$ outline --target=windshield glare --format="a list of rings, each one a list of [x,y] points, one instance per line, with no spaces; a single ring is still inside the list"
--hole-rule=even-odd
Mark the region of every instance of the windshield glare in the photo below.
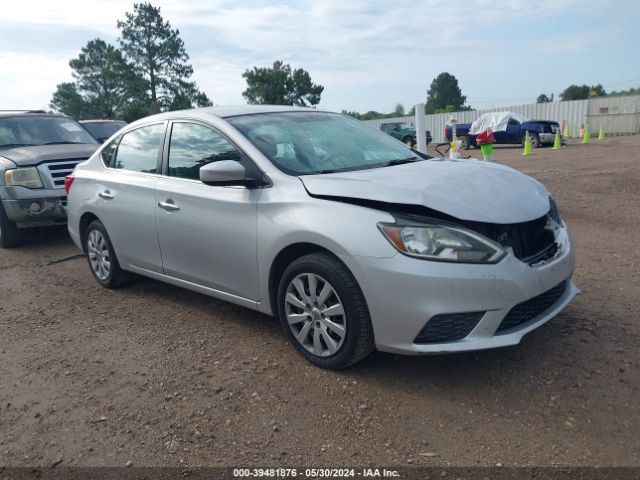
[[[337,114],[317,112],[286,112],[249,115],[230,118],[227,120],[253,143],[256,147],[280,169],[286,173],[293,175],[301,175],[356,170],[386,166],[391,162],[413,158],[417,155],[401,143],[386,134],[371,128],[356,120]]]
[[[31,145],[41,145],[53,143],[76,143],[93,144],[97,143],[93,137],[73,119],[65,117],[49,116],[25,116],[0,118],[0,149],[4,146]]]

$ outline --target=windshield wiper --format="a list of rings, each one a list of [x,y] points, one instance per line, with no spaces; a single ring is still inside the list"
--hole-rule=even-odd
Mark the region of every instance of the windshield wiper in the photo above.
[[[391,160],[384,165],[385,166],[392,166],[404,164],[408,163],[412,163],[418,160],[418,158],[415,156],[401,159],[397,159]]]
[[[4,144],[0,145],[0,148],[12,148],[26,146],[34,146],[34,144],[22,143],[7,143],[9,144]]]
[[[71,141],[55,141],[53,142],[48,142],[41,144],[43,145],[47,145],[66,144],[80,144],[83,142]]]

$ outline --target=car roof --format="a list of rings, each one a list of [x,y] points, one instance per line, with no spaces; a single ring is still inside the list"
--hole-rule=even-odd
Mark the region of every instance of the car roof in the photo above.
[[[41,116],[62,117],[66,117],[66,115],[59,113],[47,112],[43,110],[0,110],[0,117],[21,116]]]
[[[161,120],[185,118],[200,118],[205,119],[212,116],[221,118],[225,118],[262,113],[297,112],[315,112],[334,113],[329,111],[305,107],[274,105],[239,105],[237,106],[226,106],[204,107],[192,109],[166,112],[145,117],[137,122],[146,122],[154,120]]]
[[[113,119],[91,119],[89,120],[80,120],[79,123],[84,124],[105,123],[117,123],[115,122],[122,123],[127,123],[123,120]]]

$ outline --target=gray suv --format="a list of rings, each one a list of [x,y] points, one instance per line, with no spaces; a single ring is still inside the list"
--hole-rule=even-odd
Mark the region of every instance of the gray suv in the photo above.
[[[77,164],[87,159],[98,147],[96,140],[80,125],[73,119],[61,114],[50,114],[43,111],[0,111],[0,247],[7,248],[18,245],[22,239],[22,229],[40,226],[47,226],[66,223],[66,196],[64,188],[65,177],[72,172]]]

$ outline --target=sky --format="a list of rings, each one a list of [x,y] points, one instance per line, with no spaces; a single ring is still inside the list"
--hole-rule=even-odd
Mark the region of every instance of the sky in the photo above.
[[[399,102],[407,108],[424,101],[432,79],[444,70],[456,76],[469,105],[477,109],[534,102],[540,93],[557,95],[571,84],[602,84],[608,92],[640,86],[640,11],[637,0],[491,0],[421,0],[317,0],[313,1],[219,0],[152,0],[172,26],[179,29],[194,70],[194,80],[216,105],[245,104],[242,91],[247,87],[241,73],[254,66],[268,66],[278,59],[309,72],[314,82],[325,86],[319,106],[334,111],[346,110],[391,112]],[[57,84],[73,80],[68,63],[88,41],[98,37],[117,45],[118,33],[116,22],[134,7],[131,0],[25,0],[3,2],[0,20],[0,109],[47,108]]]

